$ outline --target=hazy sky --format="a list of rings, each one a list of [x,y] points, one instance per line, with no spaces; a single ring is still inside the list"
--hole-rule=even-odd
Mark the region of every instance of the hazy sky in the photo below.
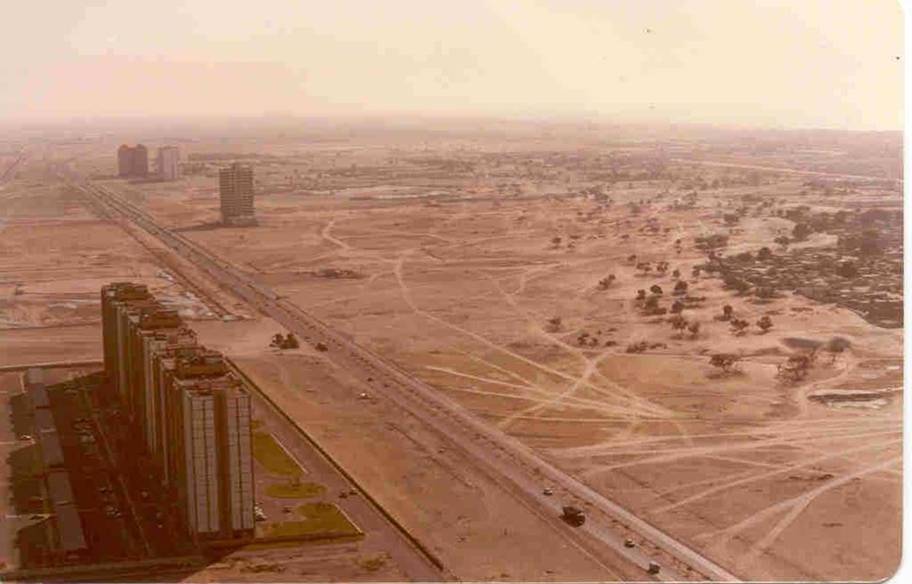
[[[31,0],[17,4],[0,23],[0,118],[130,115],[258,115],[269,111],[306,115],[417,112],[428,114],[513,115],[600,115],[619,121],[666,121],[863,129],[902,128],[903,17],[899,2],[884,0],[382,0]]]

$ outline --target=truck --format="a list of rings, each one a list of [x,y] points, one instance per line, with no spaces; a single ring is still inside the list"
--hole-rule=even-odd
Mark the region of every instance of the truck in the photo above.
[[[570,505],[565,505],[562,509],[562,513],[561,518],[567,523],[576,527],[583,525],[585,521],[585,516],[582,510],[577,507]]]

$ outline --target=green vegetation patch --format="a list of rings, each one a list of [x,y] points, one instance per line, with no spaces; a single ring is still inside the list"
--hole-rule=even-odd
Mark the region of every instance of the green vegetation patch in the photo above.
[[[360,535],[361,533],[334,504],[320,502],[301,504],[297,510],[304,520],[277,523],[270,526],[267,535],[271,537],[286,537],[323,535],[336,537]]]
[[[293,481],[289,483],[278,483],[269,485],[266,489],[266,494],[271,497],[277,498],[294,499],[302,499],[315,497],[323,495],[326,491],[325,487],[317,483]]]
[[[258,462],[270,472],[279,475],[295,477],[299,476],[302,472],[301,468],[296,463],[275,440],[271,434],[263,432],[254,432],[252,438],[254,456]]]

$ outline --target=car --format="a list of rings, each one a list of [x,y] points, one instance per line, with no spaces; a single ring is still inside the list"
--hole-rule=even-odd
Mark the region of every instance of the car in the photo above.
[[[19,440],[24,441],[28,441],[32,440],[32,436],[27,434],[24,434],[19,436]]]
[[[553,495],[553,489],[549,488],[545,488],[543,491],[543,493],[545,496],[549,496]]]
[[[46,517],[42,514],[34,514],[30,516],[30,519],[35,520],[40,520],[45,518]]]
[[[265,521],[267,518],[267,516],[259,505],[255,505],[254,508],[255,521]]]

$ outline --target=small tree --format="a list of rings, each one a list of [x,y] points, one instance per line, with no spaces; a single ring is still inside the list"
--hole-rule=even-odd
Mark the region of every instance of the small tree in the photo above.
[[[562,318],[559,316],[555,316],[547,320],[548,328],[551,332],[555,332],[561,329],[562,323]]]
[[[733,306],[725,304],[722,310],[722,314],[719,320],[726,321],[730,321],[734,314]]]
[[[745,332],[749,325],[748,321],[741,319],[732,319],[730,324],[733,334],[737,336],[741,336],[745,334]]]
[[[644,289],[639,289],[636,296],[636,300],[641,301],[645,300],[646,298],[646,290]]]
[[[719,369],[720,369],[723,374],[731,374],[741,358],[737,355],[728,353],[718,353],[712,355],[710,359],[710,365]]]
[[[765,315],[758,320],[756,324],[761,330],[763,334],[767,333],[773,326],[772,319],[768,316]]]
[[[689,323],[688,327],[687,327],[692,339],[696,338],[700,332],[701,326],[699,322],[694,321],[694,322]]]
[[[648,311],[655,311],[659,306],[659,296],[650,296],[645,300],[644,308]]]
[[[654,294],[658,295],[662,295],[663,294],[663,290],[662,289],[659,285],[655,284],[654,285],[650,287],[650,291]]]
[[[673,295],[679,296],[686,294],[689,287],[687,281],[680,280],[674,285]]]
[[[794,239],[798,241],[802,241],[806,239],[812,232],[811,226],[803,222],[799,222],[795,224],[792,232]]]
[[[678,314],[682,312],[685,306],[680,300],[675,300],[670,309],[671,314]]]
[[[678,334],[678,338],[688,326],[686,318],[679,314],[677,314],[670,318],[669,321],[672,327]]]
[[[601,279],[598,283],[598,290],[605,290],[609,288],[611,284],[615,281],[616,278],[614,274],[610,274],[608,277]]]
[[[839,355],[852,346],[851,343],[847,339],[840,337],[834,337],[828,341],[824,347],[825,350],[830,354],[831,358],[830,363],[834,363]]]
[[[552,238],[551,243],[554,248],[559,247],[562,241],[562,239],[560,236],[556,236]]]
[[[757,255],[757,259],[761,261],[766,261],[772,259],[772,252],[769,248],[764,246],[758,251]]]
[[[785,362],[781,363],[777,366],[777,377],[786,381],[794,383],[798,382],[806,378],[809,373],[813,360],[812,356],[808,354],[791,355]]]

